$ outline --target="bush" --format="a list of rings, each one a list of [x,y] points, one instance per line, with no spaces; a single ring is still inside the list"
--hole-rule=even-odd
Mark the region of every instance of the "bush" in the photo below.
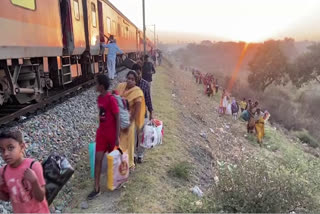
[[[187,162],[181,162],[179,163],[178,163],[172,167],[171,168],[168,172],[171,176],[186,180],[190,179],[189,178],[190,170],[192,169],[191,165]]]
[[[303,131],[296,132],[296,135],[302,143],[305,143],[314,148],[320,147],[319,146],[319,142],[312,136],[310,134],[307,130],[303,130]]]
[[[233,165],[219,164],[217,170],[219,174],[219,182],[214,187],[206,200],[212,203],[206,203],[206,212],[217,212],[222,210],[225,212],[258,213],[272,213],[289,212],[301,208],[311,211],[315,211],[318,205],[318,201],[314,196],[320,184],[313,183],[318,179],[309,179],[307,174],[308,170],[304,169],[305,173],[301,173],[297,168],[292,166],[288,167],[284,165],[277,167],[273,167],[258,159],[242,160],[238,165]]]

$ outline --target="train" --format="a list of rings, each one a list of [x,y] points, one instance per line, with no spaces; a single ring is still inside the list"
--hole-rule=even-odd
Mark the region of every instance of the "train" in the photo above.
[[[52,90],[65,88],[93,79],[96,74],[105,72],[105,66],[108,50],[101,47],[102,44],[107,42],[107,38],[113,35],[120,49],[130,58],[134,60],[142,55],[143,47],[143,32],[111,3],[107,0],[1,0],[0,15],[0,25],[2,29],[0,36],[0,106],[14,102],[21,104],[40,101]],[[154,46],[150,39],[146,39],[147,51],[153,50]],[[119,66],[124,59],[119,55],[116,62]]]

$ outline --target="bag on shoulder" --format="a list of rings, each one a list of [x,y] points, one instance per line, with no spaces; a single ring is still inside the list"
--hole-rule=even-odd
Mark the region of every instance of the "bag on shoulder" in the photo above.
[[[238,104],[237,103],[233,103],[231,107],[232,111],[232,113],[237,113],[239,110]]]
[[[114,92],[113,91],[113,96],[117,101],[117,102],[119,109],[120,123],[120,127],[121,129],[125,129],[129,127],[130,125],[130,119],[129,106],[128,101],[124,99],[119,95],[118,95]]]

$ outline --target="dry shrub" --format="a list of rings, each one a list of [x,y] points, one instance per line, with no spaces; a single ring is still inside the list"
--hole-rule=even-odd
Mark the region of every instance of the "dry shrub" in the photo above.
[[[305,143],[314,148],[320,147],[319,146],[319,142],[313,137],[312,137],[308,131],[304,129],[304,130],[296,132],[296,136],[299,138],[302,143]]]
[[[200,200],[194,196],[186,194],[179,203],[175,211],[180,212],[205,213],[288,213],[293,211],[298,212],[319,212],[320,204],[318,198],[320,183],[319,184],[320,176],[320,166],[318,162],[307,160],[297,160],[296,155],[292,155],[279,160],[274,160],[274,163],[267,163],[266,160],[251,158],[247,160],[240,160],[236,165],[228,164],[222,162],[217,164],[216,171],[219,176],[219,181],[213,184],[211,188],[205,191],[205,197]]]
[[[209,195],[207,200],[213,205],[214,210],[212,210],[209,203],[206,211],[211,212],[221,211],[228,212],[255,213],[277,213],[288,212],[303,208],[308,211],[316,211],[319,207],[319,203],[314,194],[318,191],[319,183],[314,183],[318,178],[318,172],[316,177],[310,171],[315,168],[313,164],[303,165],[297,162],[290,162],[291,159],[281,165],[269,165],[264,160],[254,159],[242,160],[238,165],[226,165],[218,167],[219,176],[219,180],[218,184],[214,186],[213,191]]]

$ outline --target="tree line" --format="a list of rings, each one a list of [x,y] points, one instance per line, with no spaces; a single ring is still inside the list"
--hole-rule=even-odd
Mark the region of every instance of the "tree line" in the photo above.
[[[256,90],[263,91],[272,84],[277,85],[285,85],[291,81],[298,89],[311,82],[318,82],[320,85],[320,44],[314,43],[303,53],[290,60],[286,51],[290,52],[290,45],[284,48],[283,44],[294,44],[294,40],[286,38],[284,43],[283,40],[269,40],[259,45],[253,57],[248,65],[250,73],[248,77],[249,86]]]

